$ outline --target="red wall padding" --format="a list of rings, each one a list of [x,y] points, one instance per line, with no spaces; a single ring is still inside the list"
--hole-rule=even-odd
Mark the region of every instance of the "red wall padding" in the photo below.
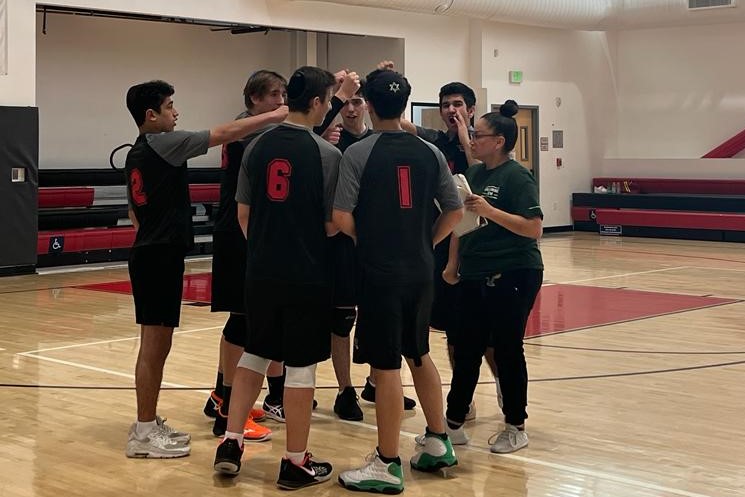
[[[220,184],[189,184],[191,199],[192,203],[205,202],[219,202],[220,192]]]
[[[38,193],[38,207],[43,208],[76,207],[88,207],[92,206],[94,198],[94,189],[91,187],[40,187]]]
[[[617,225],[674,228],[722,230],[739,231],[745,231],[745,214],[729,213],[691,212],[626,209],[596,209],[597,223],[601,225]]]
[[[125,248],[131,247],[134,242],[135,236],[135,231],[133,227],[122,227],[120,228],[89,228],[69,230],[47,231],[39,232],[37,247],[37,254],[45,254],[49,253],[49,244],[52,237],[60,236],[64,237],[64,253],[76,253],[97,250],[103,250]]]

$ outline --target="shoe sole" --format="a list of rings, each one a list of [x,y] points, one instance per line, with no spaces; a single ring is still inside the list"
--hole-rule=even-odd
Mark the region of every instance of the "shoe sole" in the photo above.
[[[273,420],[273,421],[281,423],[285,423],[286,422],[285,418],[280,417],[273,414],[267,413],[265,417],[267,419]]]
[[[351,491],[361,492],[378,493],[388,495],[395,495],[399,494],[403,492],[404,488],[390,487],[384,487],[380,488],[370,487],[356,486],[353,484],[345,484],[341,477],[338,477],[338,483],[344,488]]]
[[[269,441],[272,439],[272,435],[273,434],[269,433],[265,435],[260,437],[252,437],[254,438],[247,437],[244,433],[244,442],[257,443]]]
[[[216,461],[214,464],[214,470],[219,473],[231,476],[235,476],[239,474],[240,470],[240,464],[230,461]]]
[[[454,463],[450,464],[442,462],[426,468],[421,468],[414,465],[414,463],[410,463],[412,469],[418,471],[426,473],[433,473],[448,468],[453,467],[458,465],[457,459]]]
[[[491,453],[502,454],[506,454],[513,453],[524,448],[528,446],[527,442],[526,444],[508,451],[498,451],[491,448],[490,449]]]
[[[332,477],[329,474],[326,478],[307,483],[301,483],[285,480],[277,480],[277,487],[284,490],[295,490],[319,484],[327,481]]]
[[[126,452],[126,457],[131,458],[146,459],[144,458],[155,459],[166,459],[186,457],[190,455],[190,452],[178,454],[161,454],[146,452],[136,452],[131,454]]]

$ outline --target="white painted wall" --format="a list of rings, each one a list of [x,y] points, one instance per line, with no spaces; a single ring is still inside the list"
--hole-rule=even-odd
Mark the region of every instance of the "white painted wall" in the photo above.
[[[520,104],[539,107],[539,135],[549,137],[549,143],[552,148],[552,130],[564,130],[564,148],[539,153],[539,175],[541,200],[546,226],[561,226],[571,224],[570,213],[571,193],[588,190],[591,178],[599,172],[606,149],[613,146],[617,111],[614,93],[612,54],[615,42],[604,33],[568,31],[499,24],[483,24],[482,29],[482,71],[483,83],[489,104],[500,104],[510,97]],[[508,77],[509,70],[523,70],[524,80],[520,85],[509,84]],[[555,164],[557,158],[562,158],[563,166],[558,169]],[[557,107],[556,98],[561,98],[561,105]],[[494,57],[494,49],[498,50],[498,56]]]
[[[6,0],[7,28],[6,36],[7,50],[7,74],[0,75],[0,105],[7,106],[35,106],[35,73],[36,69],[35,56],[35,43],[34,34],[35,24],[34,3],[28,0]]]
[[[108,167],[109,153],[115,146],[135,140],[137,129],[125,105],[126,90],[133,84],[153,79],[164,79],[175,86],[174,102],[180,113],[178,128],[193,130],[203,129],[231,120],[244,108],[242,90],[248,75],[256,69],[267,68],[285,74],[289,72],[289,33],[231,35],[227,32],[212,32],[207,27],[62,15],[48,15],[46,36],[39,31],[37,37],[37,100],[40,111],[40,168],[83,168]],[[218,166],[220,161],[217,147],[207,155],[193,160],[189,164],[197,166]]]
[[[625,31],[619,33],[618,55],[619,97],[621,111],[619,115],[618,149],[608,157],[628,158],[698,158],[745,128],[745,66],[742,62],[742,51],[745,46],[745,23],[677,28]],[[739,168],[741,178],[745,171],[744,165]]]

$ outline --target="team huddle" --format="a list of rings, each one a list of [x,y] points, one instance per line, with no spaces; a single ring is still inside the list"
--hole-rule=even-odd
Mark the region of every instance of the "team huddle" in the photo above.
[[[204,412],[215,419],[212,433],[222,438],[214,459],[214,471],[228,475],[239,474],[245,441],[268,441],[272,431],[257,422],[266,417],[286,424],[286,452],[280,464],[277,486],[291,491],[331,479],[333,465],[312,456],[308,448],[317,364],[331,357],[339,388],[333,411],[342,419],[361,422],[363,415],[350,375],[350,333],[355,328],[352,359],[371,366],[361,398],[375,403],[379,444],[362,467],[340,472],[339,485],[352,490],[397,494],[405,489],[399,442],[403,410],[416,407],[414,399],[404,397],[400,369],[406,359],[427,424],[409,464],[415,471],[432,472],[458,464],[453,445],[469,443],[463,424],[476,416],[473,401],[482,357],[486,356],[496,380],[498,400],[505,416],[505,429],[489,440],[493,452],[511,452],[526,446],[527,371],[522,344],[528,316],[542,282],[543,267],[537,240],[542,234],[542,214],[533,175],[509,156],[517,141],[516,104],[511,99],[470,126],[475,106],[474,92],[461,82],[443,86],[440,96],[440,110],[448,132],[423,129],[401,118],[412,90],[408,80],[386,61],[363,80],[347,69],[336,74],[309,65],[295,70],[288,81],[271,70],[253,73],[244,88],[245,111],[232,122],[199,132],[173,131],[179,114],[173,106],[174,87],[160,80],[132,86],[126,101],[140,133],[125,162],[130,215],[137,232],[129,263],[137,322],[141,327],[141,343],[136,366],[137,420],[129,430],[127,457],[175,458],[190,454],[190,436],[169,426],[155,413],[163,369],[179,319],[185,256],[194,246],[186,161],[223,144],[223,176],[213,238],[212,311],[230,313],[221,338],[217,381]],[[453,375],[445,409],[439,373],[429,354],[429,326],[446,331]],[[450,235],[467,210],[486,219],[483,227],[460,237]],[[463,197],[452,177],[464,172],[473,193]],[[254,409],[266,377],[269,388],[261,409]],[[331,125],[338,114],[342,124]],[[364,122],[368,112],[372,130]]]

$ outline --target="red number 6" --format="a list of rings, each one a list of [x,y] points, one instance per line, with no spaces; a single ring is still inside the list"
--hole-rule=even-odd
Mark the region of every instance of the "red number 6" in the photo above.
[[[282,202],[286,200],[289,194],[290,186],[289,177],[291,176],[292,166],[286,159],[275,159],[268,165],[267,172],[267,195],[270,200]]]

